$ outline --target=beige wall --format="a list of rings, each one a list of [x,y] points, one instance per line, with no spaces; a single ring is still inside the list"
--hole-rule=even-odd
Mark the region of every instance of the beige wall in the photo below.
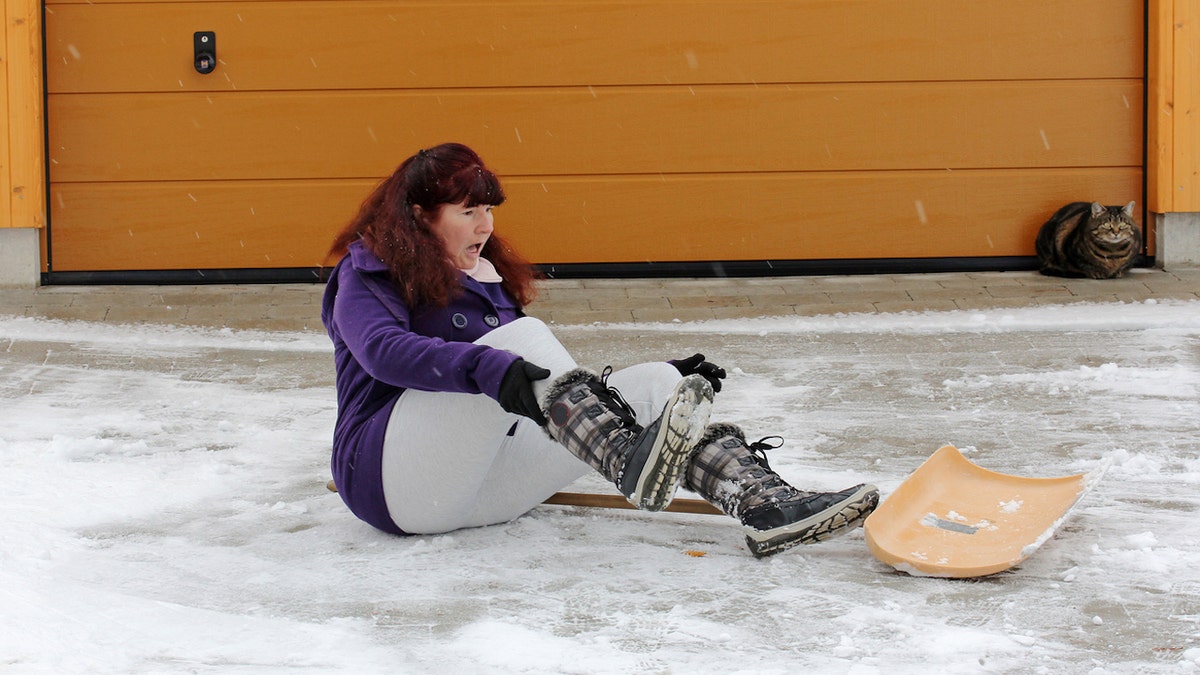
[[[38,285],[43,257],[40,234],[46,222],[46,190],[43,104],[41,3],[37,0],[0,0],[0,12],[4,22],[0,34],[0,287],[32,287]]]

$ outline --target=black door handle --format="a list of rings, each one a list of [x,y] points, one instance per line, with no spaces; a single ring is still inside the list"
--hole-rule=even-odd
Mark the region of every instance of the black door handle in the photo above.
[[[215,32],[209,31],[199,31],[194,33],[194,67],[199,74],[208,74],[213,72],[217,66]]]

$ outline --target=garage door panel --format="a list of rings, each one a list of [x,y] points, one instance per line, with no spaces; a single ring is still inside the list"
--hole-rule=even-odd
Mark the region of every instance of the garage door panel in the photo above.
[[[1030,79],[1075,79],[1141,76],[1143,57],[1141,4],[1120,0],[1079,0],[1067,3],[1038,0],[922,0],[918,9],[908,0],[879,1],[705,2],[380,2],[363,0],[270,2],[122,2],[51,2],[47,4],[46,41],[50,92],[231,91],[659,84]],[[215,30],[221,63],[213,75],[198,75],[191,66],[192,32]]]
[[[867,172],[723,176],[573,178],[553,182],[516,180],[506,182],[511,201],[498,210],[498,223],[536,262],[630,262],[653,261],[1033,256],[1036,230],[1060,205],[1086,199],[1121,205],[1141,195],[1141,171],[1137,168],[1087,169]],[[612,237],[611,226],[621,232],[621,238]]]
[[[1141,171],[1136,168],[1022,170],[865,172],[759,175],[524,177],[504,181],[510,200],[497,211],[497,228],[537,263],[654,262],[705,260],[752,260],[1030,256],[1038,226],[1059,206],[1074,199],[1124,203],[1141,195]],[[320,266],[333,235],[351,218],[375,181],[222,181],[189,183],[73,184],[55,186],[50,199],[55,206],[54,269],[61,271],[144,269],[275,268]]]
[[[1142,82],[1104,80],[1078,82],[877,84],[537,89],[483,91],[217,94],[53,95],[49,100],[51,177],[54,182],[228,179],[363,178],[384,176],[418,147],[453,139],[475,146],[502,175],[746,172],[1089,166],[1132,166],[1141,164]]]
[[[216,181],[195,183],[66,184],[52,186],[50,200],[55,216],[52,246],[53,268],[59,271],[320,267],[324,253],[340,225],[348,221],[374,184],[370,181]]]

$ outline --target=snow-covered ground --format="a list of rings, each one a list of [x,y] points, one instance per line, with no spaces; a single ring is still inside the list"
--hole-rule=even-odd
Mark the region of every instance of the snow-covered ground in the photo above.
[[[1197,672],[1200,657],[1200,303],[1164,302],[973,312],[848,316],[629,326],[561,327],[557,333],[583,364],[597,367],[704,353],[731,371],[714,418],[742,423],[750,437],[781,434],[789,443],[771,454],[772,465],[799,486],[830,489],[869,479],[887,495],[939,445],[954,442],[975,462],[996,471],[1036,477],[1081,473],[1110,458],[1113,465],[1056,536],[1016,569],[977,581],[918,578],[899,573],[870,556],[862,532],[758,561],[745,552],[737,524],[724,517],[540,507],[512,523],[433,537],[395,538],[356,521],[326,488],[328,444],[335,412],[329,344],[322,334],[244,332],[0,318],[0,671],[7,673],[241,672],[466,673],[756,673]],[[577,488],[606,491],[590,477]]]

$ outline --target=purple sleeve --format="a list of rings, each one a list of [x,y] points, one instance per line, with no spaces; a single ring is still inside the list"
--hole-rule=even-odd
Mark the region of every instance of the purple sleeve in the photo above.
[[[471,343],[451,342],[410,332],[408,312],[393,314],[359,278],[359,273],[345,265],[340,273],[339,286],[333,308],[333,322],[338,328],[339,335],[355,359],[370,377],[393,386],[420,390],[482,394],[497,398],[500,383],[505,373],[518,356],[509,352]]]

